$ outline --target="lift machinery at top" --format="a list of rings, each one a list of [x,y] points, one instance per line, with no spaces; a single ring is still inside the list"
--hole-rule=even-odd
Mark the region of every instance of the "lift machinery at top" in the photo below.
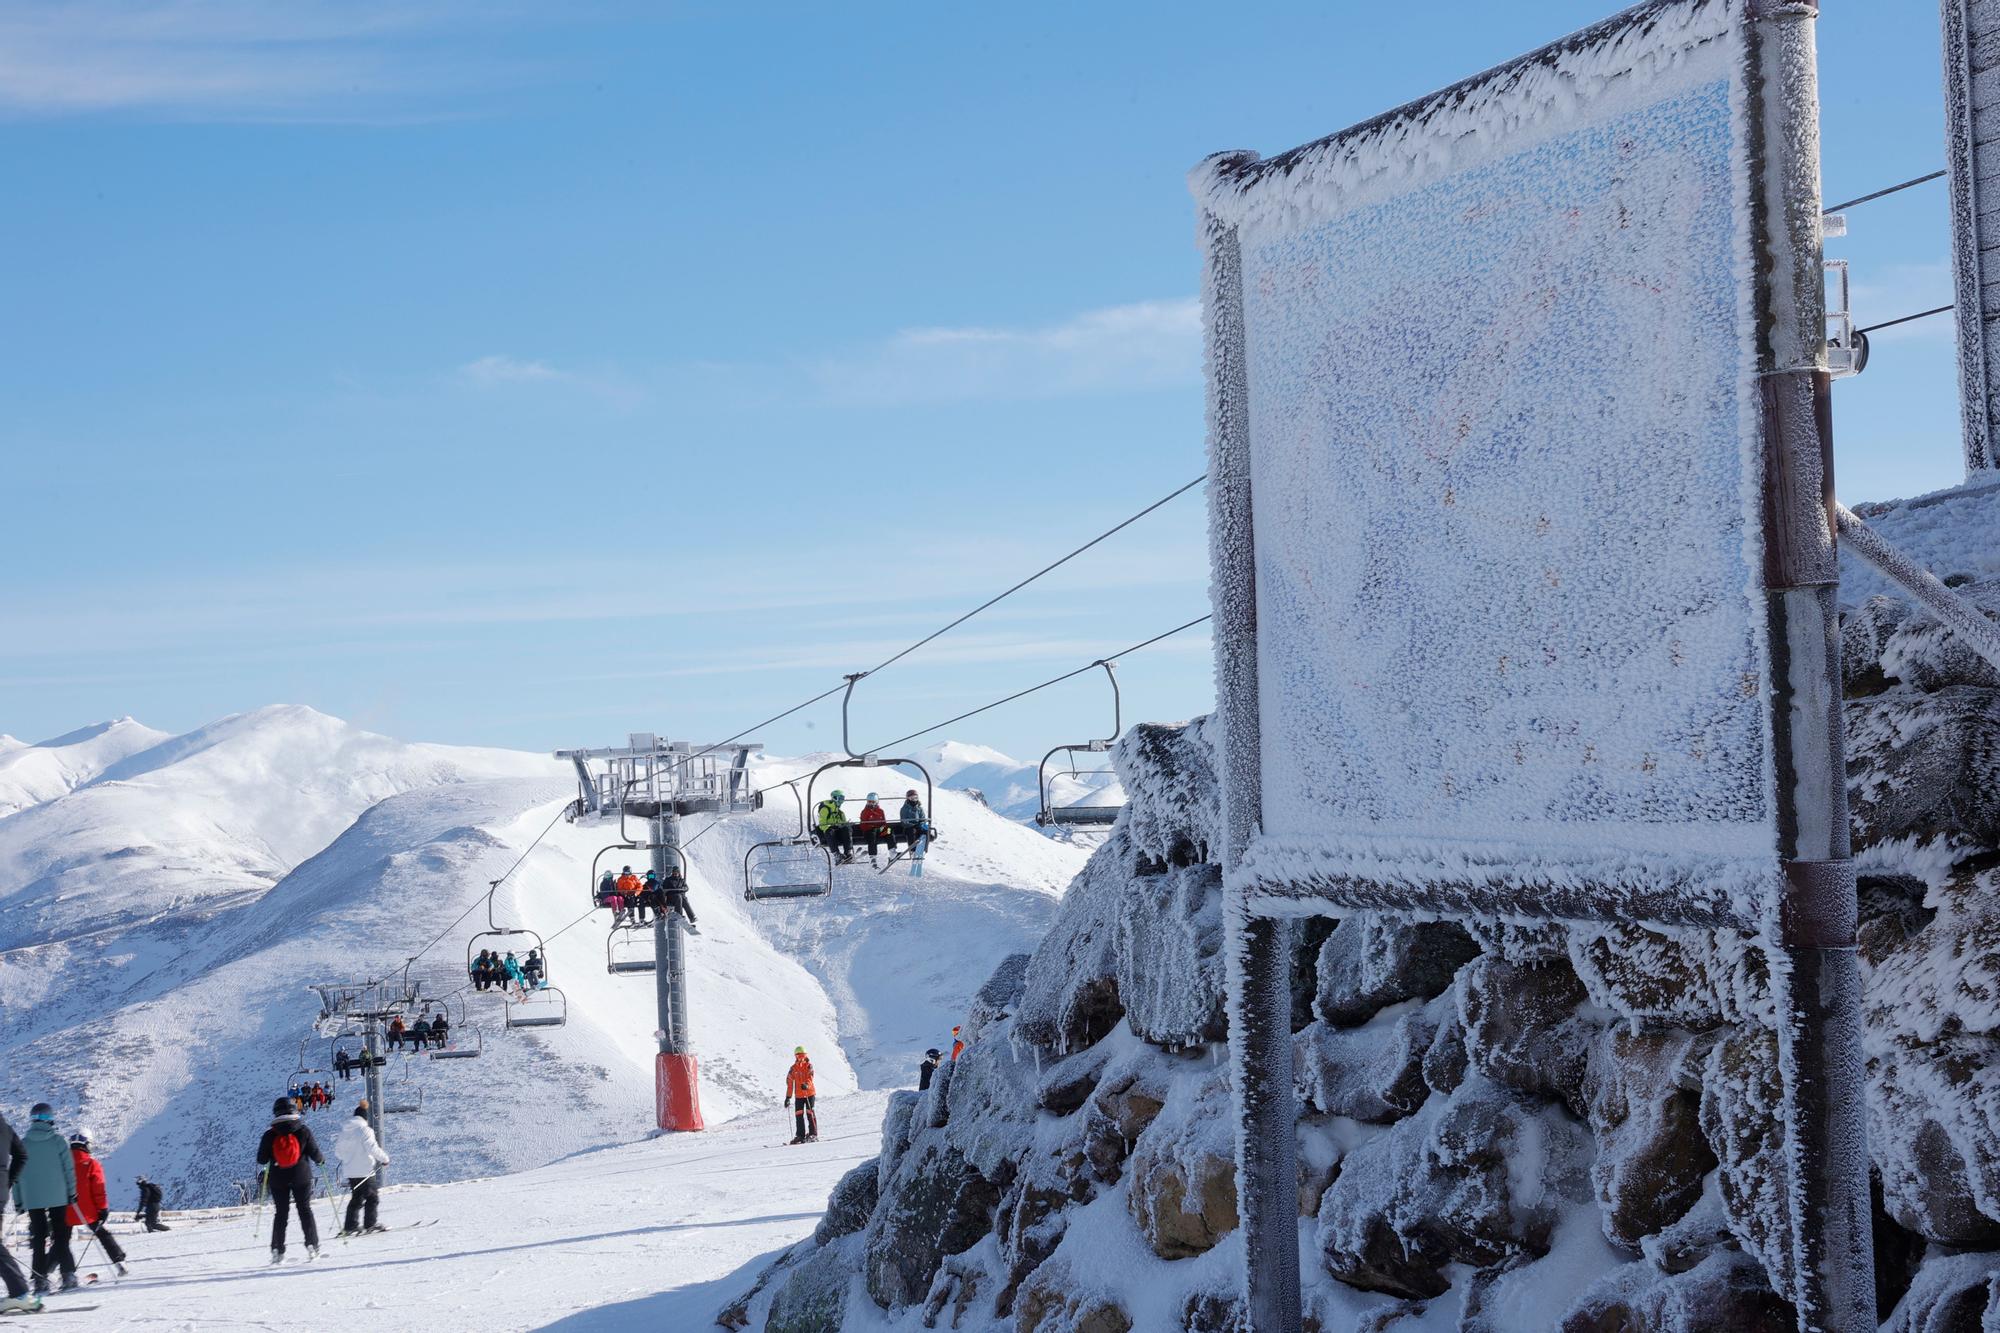
[[[760,742],[733,741],[707,747],[668,740],[651,733],[630,733],[626,746],[558,751],[555,756],[573,763],[579,782],[575,819],[619,822],[619,846],[648,852],[652,870],[663,880],[687,873],[678,821],[684,816],[705,814],[716,818],[749,813],[761,807],[761,796],[749,782],[748,759]],[[701,1130],[698,1063],[691,1045],[685,967],[686,924],[680,912],[666,911],[653,921],[653,953],[647,959],[628,928],[616,928],[607,940],[607,968],[614,974],[651,972],[655,977],[658,1014],[656,1072],[656,1123],[664,1130]],[[625,822],[632,817],[649,821],[646,837],[634,837]],[[590,888],[594,895],[599,871],[593,864]]]

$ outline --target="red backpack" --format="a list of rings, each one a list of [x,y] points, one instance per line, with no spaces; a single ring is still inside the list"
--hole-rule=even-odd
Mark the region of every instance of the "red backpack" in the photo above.
[[[288,1131],[274,1137],[272,1144],[272,1156],[274,1165],[281,1169],[295,1167],[301,1159],[301,1150],[298,1137],[293,1133]]]

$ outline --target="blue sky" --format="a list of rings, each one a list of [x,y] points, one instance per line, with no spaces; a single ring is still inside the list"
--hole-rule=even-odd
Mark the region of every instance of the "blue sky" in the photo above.
[[[1602,2],[1262,5],[1052,6],[388,3],[20,3],[0,11],[0,250],[8,256],[0,350],[0,729],[31,740],[122,713],[174,731],[268,701],[302,702],[408,738],[539,747],[606,743],[635,728],[708,739],[770,714],[883,657],[1194,475],[1204,466],[1189,166],[1222,147],[1274,152],[1346,125],[1603,16]],[[861,687],[855,742],[882,741],[1137,641],[1207,609],[1199,491]],[[1827,199],[1836,200],[1943,165],[1937,38],[1928,6],[1839,4],[1821,22]],[[1949,320],[1881,337],[1869,373],[1837,389],[1838,468],[1849,501],[1949,485],[1960,472]],[[1936,183],[1854,211],[1847,242],[1864,322],[1949,301],[1945,192]],[[1103,726],[1104,686],[1089,677],[952,729],[1027,758]],[[1206,639],[1197,630],[1123,663],[1128,719],[1186,717],[1211,701]],[[836,744],[839,711],[829,704],[763,735],[778,750]]]

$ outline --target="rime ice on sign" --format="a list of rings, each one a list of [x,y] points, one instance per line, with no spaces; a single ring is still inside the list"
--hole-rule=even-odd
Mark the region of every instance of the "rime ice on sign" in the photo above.
[[[1716,0],[1635,28],[1612,47],[1572,51],[1478,89],[1310,146],[1246,182],[1197,175],[1196,192],[1239,241],[1254,529],[1262,781],[1261,835],[1244,862],[1252,879],[1511,884],[1528,894],[1603,892],[1640,881],[1690,898],[1664,915],[1747,920],[1767,908],[1776,862],[1757,513],[1761,474],[1750,316],[1732,5]],[[1543,903],[1535,915],[1578,913],[1575,900]]]

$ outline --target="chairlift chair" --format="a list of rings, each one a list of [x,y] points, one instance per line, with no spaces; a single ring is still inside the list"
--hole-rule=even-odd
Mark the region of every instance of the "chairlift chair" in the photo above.
[[[423,1107],[424,1093],[422,1087],[411,1082],[407,1079],[398,1079],[385,1084],[383,1091],[383,1112],[390,1114],[408,1114],[420,1112]]]
[[[856,753],[850,744],[849,707],[855,686],[865,673],[846,676],[847,685],[842,707],[842,739],[847,758],[834,760],[819,767],[809,778],[804,803],[806,808],[817,811],[818,802],[815,798],[820,782],[828,773],[842,769],[909,768],[923,778],[926,827],[917,837],[933,844],[939,839],[934,808],[934,784],[927,768],[913,758],[886,758],[873,753]],[[882,827],[885,844],[893,848],[901,841],[916,841],[900,837],[900,824],[891,822]]]
[[[607,971],[612,975],[652,974],[658,970],[651,932],[635,926],[614,927],[607,935]]]
[[[745,899],[752,902],[823,896],[831,893],[834,861],[831,851],[813,839],[807,825],[805,800],[795,781],[784,784],[792,791],[798,806],[798,831],[793,836],[754,843],[746,852],[744,862]]]
[[[1112,688],[1114,711],[1114,725],[1110,736],[1073,744],[1058,745],[1047,752],[1038,770],[1039,809],[1034,820],[1041,827],[1083,828],[1104,827],[1115,824],[1123,804],[1091,803],[1056,805],[1052,800],[1054,785],[1063,779],[1084,780],[1113,773],[1109,768],[1083,768],[1076,757],[1080,754],[1104,754],[1109,752],[1122,732],[1122,704],[1113,661],[1101,660],[1092,664],[1104,668]],[[1051,765],[1059,754],[1065,757],[1053,770]]]
[[[478,954],[482,947],[491,948],[498,954],[513,952],[520,956],[518,960],[524,962],[526,953],[538,953],[542,961],[542,982],[545,986],[552,971],[543,939],[537,932],[524,928],[500,927],[493,917],[492,893],[487,896],[488,928],[471,936],[467,943],[465,974],[469,979]],[[499,947],[481,945],[481,941],[490,938],[502,941]],[[517,944],[512,946],[505,941],[516,940],[533,941],[524,949]]]
[[[508,1028],[534,1028],[563,1026],[566,1021],[566,1000],[561,990],[550,986],[528,992],[525,998],[506,997],[505,1024]]]
[[[477,1058],[483,1055],[483,1035],[477,1027],[464,1026],[452,1029],[448,1039],[458,1044],[431,1051],[429,1056],[433,1060],[456,1060]],[[471,1045],[462,1044],[469,1035]]]

